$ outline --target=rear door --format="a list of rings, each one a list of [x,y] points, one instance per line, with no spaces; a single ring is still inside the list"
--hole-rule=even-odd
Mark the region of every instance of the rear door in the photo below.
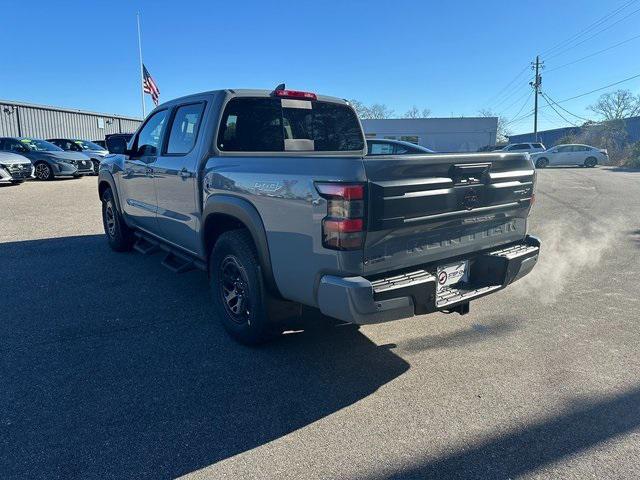
[[[140,228],[155,232],[157,225],[157,206],[156,189],[153,175],[153,171],[161,146],[166,124],[168,119],[168,110],[164,109],[156,112],[150,116],[134,139],[132,146],[133,153],[125,159],[123,172],[121,178],[121,186],[124,197],[123,208],[128,217]]]
[[[154,164],[154,178],[156,185],[158,207],[157,211],[158,227],[163,238],[194,253],[197,251],[196,238],[196,231],[198,219],[197,184],[197,168],[199,157],[199,150],[196,144],[205,106],[205,102],[197,102],[177,106],[173,111],[163,151]]]
[[[525,154],[481,154],[451,155],[433,154],[433,155],[402,157],[367,157],[364,161],[369,190],[367,229],[364,256],[364,273],[371,274],[438,261],[519,240],[526,235],[526,220],[533,192],[534,170]]]

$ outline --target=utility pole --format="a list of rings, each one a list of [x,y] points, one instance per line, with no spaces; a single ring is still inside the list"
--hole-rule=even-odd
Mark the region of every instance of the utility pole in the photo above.
[[[544,63],[539,61],[539,56],[536,56],[535,63],[532,62],[532,67],[535,71],[535,80],[529,84],[534,88],[535,97],[534,95],[534,136],[536,143],[538,140],[538,97],[542,81],[542,77],[539,72],[541,68],[544,68]]]

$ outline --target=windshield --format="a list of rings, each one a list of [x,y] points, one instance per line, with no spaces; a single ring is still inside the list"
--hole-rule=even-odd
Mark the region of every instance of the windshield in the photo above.
[[[42,140],[27,138],[23,138],[19,141],[31,151],[62,151],[64,150],[51,143],[46,141]]]
[[[105,148],[95,143],[89,141],[83,140],[74,140],[74,143],[81,147],[83,151],[84,150],[89,150],[96,151],[105,150]]]

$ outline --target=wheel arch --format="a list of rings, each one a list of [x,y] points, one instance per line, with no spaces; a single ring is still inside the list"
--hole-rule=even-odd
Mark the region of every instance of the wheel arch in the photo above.
[[[98,180],[98,191],[100,201],[104,192],[108,187],[112,190],[117,209],[122,212],[120,201],[114,179],[110,173],[106,173],[100,172]]]
[[[259,264],[266,285],[272,294],[281,297],[273,272],[265,227],[261,217],[255,206],[246,200],[232,195],[219,194],[210,196],[207,200],[203,210],[203,220],[200,233],[203,252],[208,260],[212,247],[221,234],[227,231],[243,228],[248,231],[252,239],[258,255]]]

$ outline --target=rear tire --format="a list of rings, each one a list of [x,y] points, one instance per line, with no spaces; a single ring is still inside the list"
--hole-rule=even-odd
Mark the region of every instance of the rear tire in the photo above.
[[[244,229],[227,231],[219,236],[212,250],[209,262],[210,289],[215,313],[225,329],[236,341],[248,345],[256,345],[272,339],[280,332],[269,318],[268,311],[268,297],[259,265],[257,253],[250,234]]]
[[[54,175],[52,170],[50,166],[45,162],[39,162],[35,164],[35,179],[43,181],[50,180],[54,180]]]
[[[114,251],[123,252],[131,250],[135,239],[133,232],[125,223],[117,207],[114,199],[112,190],[108,188],[102,193],[102,210],[103,224],[109,245]]]
[[[589,157],[585,160],[584,165],[584,166],[588,168],[592,168],[596,166],[597,164],[597,159],[594,157]]]
[[[539,158],[536,162],[536,168],[545,168],[548,166],[549,162],[547,158]]]

